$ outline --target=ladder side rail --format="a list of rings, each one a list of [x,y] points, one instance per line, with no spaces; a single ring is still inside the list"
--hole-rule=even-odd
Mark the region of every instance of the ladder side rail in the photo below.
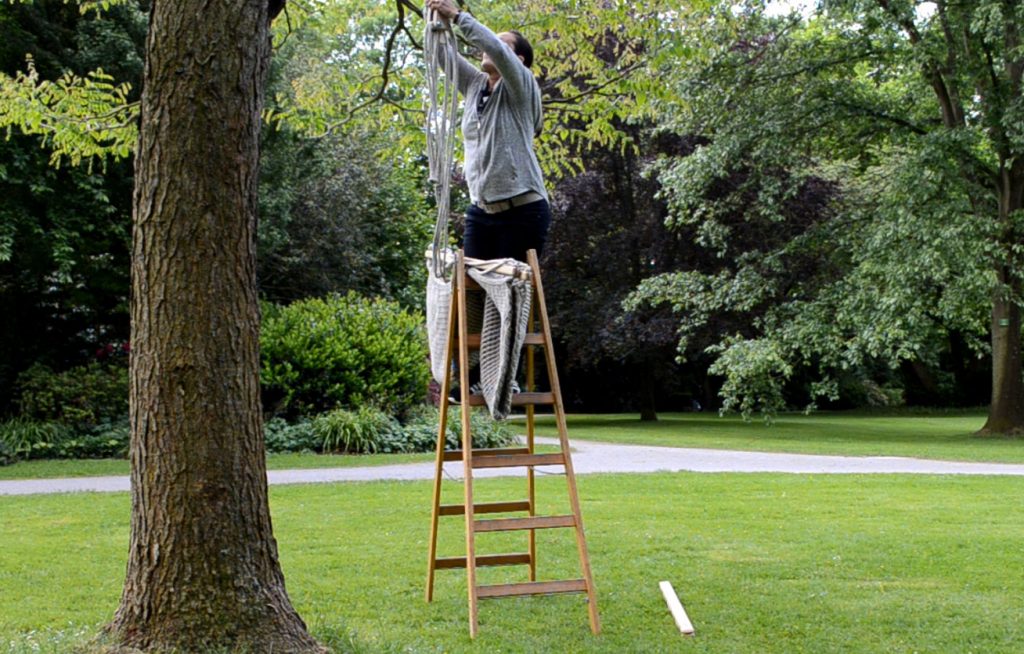
[[[478,617],[474,529],[472,437],[470,419],[470,401],[468,333],[468,315],[466,301],[466,277],[464,257],[461,252],[457,255],[455,274],[455,299],[458,303],[459,357],[459,365],[461,400],[460,411],[461,415],[464,476],[465,512],[466,564],[470,630],[470,637],[475,639],[478,629]]]
[[[533,281],[536,292],[542,330],[546,341],[545,358],[549,382],[554,398],[554,407],[560,442],[564,454],[566,478],[570,503],[576,523],[575,533],[582,572],[587,587],[588,609],[592,633],[599,634],[601,629],[597,605],[597,599],[591,571],[574,471],[568,439],[566,420],[553,349],[553,342],[540,273],[539,263],[536,251],[531,249],[528,253],[528,260],[533,273]]]
[[[535,392],[535,351],[533,346],[526,344],[526,392]],[[536,532],[532,528],[528,533],[528,551],[530,556],[529,571],[529,582],[537,582],[537,563]],[[535,454],[535,410],[534,405],[526,405],[527,443],[528,454]],[[531,465],[527,470],[527,479],[529,510],[529,516],[534,517],[536,512],[535,471]],[[527,332],[533,332],[535,328],[535,303],[531,302],[527,326]]]

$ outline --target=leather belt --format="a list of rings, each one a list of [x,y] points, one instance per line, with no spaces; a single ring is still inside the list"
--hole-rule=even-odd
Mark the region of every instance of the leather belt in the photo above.
[[[472,204],[489,214],[501,213],[510,209],[543,200],[544,196],[535,192],[528,192],[505,200],[492,203],[487,203],[478,201]]]

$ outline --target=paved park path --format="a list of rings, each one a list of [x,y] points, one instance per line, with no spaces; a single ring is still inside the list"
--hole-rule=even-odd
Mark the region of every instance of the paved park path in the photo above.
[[[913,474],[1000,475],[1024,476],[1024,465],[944,461],[899,457],[863,457],[793,454],[613,444],[587,441],[573,441],[573,463],[577,474],[610,473],[642,473],[688,471],[709,473],[722,472],[767,472],[805,474]],[[422,462],[377,466],[319,469],[273,470],[268,473],[269,484],[323,483],[349,481],[408,480],[433,479],[434,462]],[[0,495],[17,495],[74,492],[124,492],[129,490],[128,476],[0,481]],[[475,476],[522,475],[521,469],[481,469]],[[461,463],[446,463],[445,472],[451,478],[461,477]],[[539,472],[560,473],[561,467],[537,466]],[[538,444],[554,444],[556,439],[538,438]]]

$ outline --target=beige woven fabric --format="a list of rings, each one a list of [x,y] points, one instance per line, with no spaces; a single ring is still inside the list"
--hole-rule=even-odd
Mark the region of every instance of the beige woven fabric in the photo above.
[[[532,294],[532,286],[530,281],[514,276],[492,272],[483,269],[469,268],[466,272],[485,290],[481,316],[480,378],[482,393],[492,417],[496,420],[504,419],[511,411],[512,385],[516,378],[520,356],[528,324]],[[502,262],[513,266],[519,271],[529,272],[529,266],[512,258]],[[467,306],[467,315],[472,326],[473,311]]]
[[[436,275],[434,266],[432,261],[427,261],[428,270],[426,292],[426,321],[432,377],[441,385],[446,374],[445,363],[446,352],[449,336],[448,323],[452,297],[452,287],[450,269],[443,272],[443,276]]]

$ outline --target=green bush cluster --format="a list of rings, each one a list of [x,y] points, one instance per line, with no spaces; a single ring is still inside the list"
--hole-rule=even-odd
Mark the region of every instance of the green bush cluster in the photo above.
[[[0,464],[12,463],[18,460],[48,458],[122,458],[127,455],[130,438],[130,428],[126,419],[110,422],[105,422],[86,428],[77,429],[59,422],[34,420],[23,416],[0,422]]]
[[[431,407],[423,407],[404,424],[382,411],[372,407],[363,407],[354,411],[339,409],[322,414],[311,420],[302,420],[291,425],[279,417],[268,421],[265,429],[266,447],[269,452],[285,452],[308,451],[323,453],[400,453],[431,452],[435,450],[439,426],[439,412]],[[503,447],[514,442],[516,434],[507,424],[493,421],[484,412],[472,412],[471,419],[474,447],[483,448]],[[450,411],[446,432],[446,449],[457,449],[461,447],[461,422],[459,410],[456,406]]]
[[[130,437],[128,422],[128,371],[122,360],[104,363],[96,362],[57,372],[42,364],[36,364],[19,375],[16,385],[16,403],[20,410],[18,416],[0,422],[0,466],[24,459],[53,458],[94,458],[123,457],[127,455]]]
[[[338,409],[317,416],[312,422],[313,430],[322,440],[322,452],[341,453],[375,453],[381,450],[382,442],[393,440],[402,428],[396,419],[376,408],[366,406],[353,411]]]
[[[36,364],[19,375],[16,386],[21,417],[36,421],[53,422],[84,428],[92,428],[107,422],[118,420],[128,416],[128,371],[125,365],[94,363],[75,367],[62,372],[55,372],[43,364]]]
[[[271,453],[292,452],[320,452],[321,441],[313,430],[312,422],[304,419],[292,425],[282,418],[276,417],[266,421],[264,428],[266,450]]]
[[[429,378],[426,337],[421,316],[403,309],[397,303],[381,299],[368,299],[350,293],[327,298],[303,300],[284,307],[265,307],[261,340],[261,376],[265,408],[273,413],[293,418],[318,415],[337,409],[355,410],[366,405],[376,406],[398,417],[424,399]]]
[[[0,466],[3,466],[11,464],[18,461],[13,449],[7,443],[0,439]]]

